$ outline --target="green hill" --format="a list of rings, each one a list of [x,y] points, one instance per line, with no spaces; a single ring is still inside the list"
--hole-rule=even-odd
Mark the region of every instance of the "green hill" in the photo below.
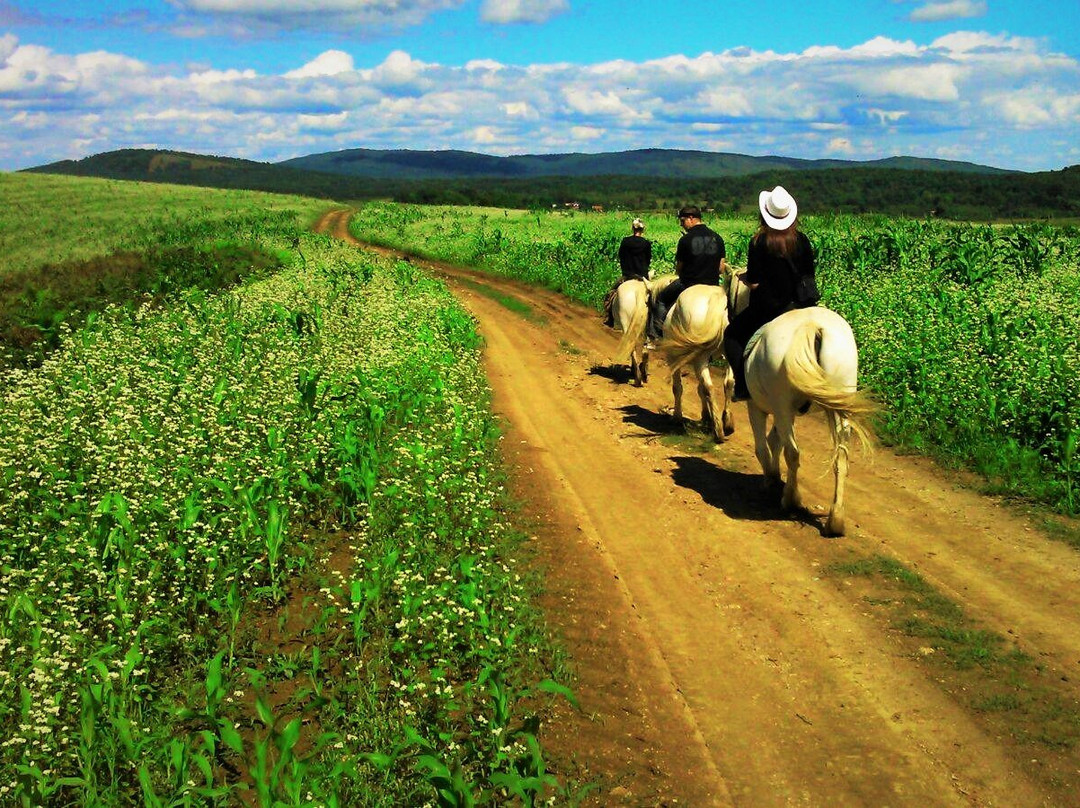
[[[812,170],[850,168],[898,168],[933,171],[950,171],[993,174],[1008,173],[1003,170],[971,163],[910,157],[898,157],[866,162],[839,160],[808,160],[775,156],[757,157],[738,154],[683,150],[651,149],[593,154],[577,153],[497,157],[470,152],[450,150],[438,151],[351,149],[305,156],[284,161],[280,165],[292,168],[363,177],[394,179],[519,178],[547,176],[579,177],[586,176],[641,176],[677,178],[693,178],[739,176],[777,170]]]
[[[124,149],[91,156],[78,160],[67,160],[27,169],[28,172],[212,187],[290,193],[327,198],[346,198],[366,195],[368,186],[352,188],[348,180],[339,176],[237,158],[201,155],[166,150]]]
[[[379,199],[419,203],[469,204],[519,208],[548,208],[572,203],[640,210],[670,209],[686,202],[734,213],[754,213],[759,190],[781,184],[796,194],[804,213],[875,213],[921,217],[930,215],[967,220],[1032,219],[1080,219],[1080,166],[1050,172],[1024,173],[958,162],[899,157],[869,162],[825,161],[655,149],[595,155],[526,155],[507,159],[457,150],[439,152],[351,150],[301,158],[278,164],[161,150],[127,149],[27,169],[32,172],[286,193],[345,201]]]

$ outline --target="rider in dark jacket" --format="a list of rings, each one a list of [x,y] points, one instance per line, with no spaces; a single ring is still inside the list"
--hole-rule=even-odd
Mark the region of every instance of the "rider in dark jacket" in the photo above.
[[[653,302],[648,328],[649,340],[661,339],[664,322],[667,313],[683,290],[692,285],[703,284],[716,286],[720,284],[720,266],[726,255],[724,240],[701,222],[701,210],[696,206],[685,206],[679,210],[678,218],[684,233],[677,245],[675,259],[675,270],[678,277],[665,288]]]
[[[642,280],[647,279],[652,257],[652,243],[642,236],[646,226],[640,218],[635,218],[632,223],[632,234],[623,238],[618,251],[618,257],[622,273],[622,280],[638,279]]]
[[[745,382],[743,351],[754,332],[780,314],[797,305],[795,298],[795,287],[801,276],[815,277],[815,258],[809,239],[797,229],[797,203],[783,187],[778,186],[771,191],[762,191],[759,197],[760,225],[748,247],[747,270],[739,278],[751,288],[747,309],[734,317],[725,332],[724,341],[725,353],[735,376],[734,400],[744,400],[750,397]]]
[[[618,257],[622,274],[605,296],[604,307],[605,315],[604,324],[614,328],[613,302],[620,284],[628,280],[646,280],[649,275],[652,253],[652,243],[642,236],[646,226],[641,218],[635,218],[632,223],[632,233],[621,240]]]

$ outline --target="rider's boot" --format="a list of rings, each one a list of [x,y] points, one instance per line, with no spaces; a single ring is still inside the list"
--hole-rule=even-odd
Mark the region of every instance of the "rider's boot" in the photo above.
[[[724,347],[726,356],[733,373],[735,382],[732,401],[744,401],[750,398],[749,392],[746,383],[744,369],[743,346],[731,338],[725,338]]]

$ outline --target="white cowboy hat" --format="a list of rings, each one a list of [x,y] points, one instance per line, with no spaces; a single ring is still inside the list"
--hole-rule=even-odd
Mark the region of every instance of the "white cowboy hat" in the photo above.
[[[762,216],[768,226],[776,230],[786,230],[794,221],[797,215],[797,204],[788,192],[781,186],[777,186],[771,191],[762,191],[759,195],[759,208]]]

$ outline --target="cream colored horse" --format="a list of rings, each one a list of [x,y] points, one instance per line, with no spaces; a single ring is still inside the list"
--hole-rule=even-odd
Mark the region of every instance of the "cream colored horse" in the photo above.
[[[612,316],[623,334],[618,347],[616,357],[617,362],[629,362],[636,386],[640,387],[648,378],[648,364],[649,354],[646,348],[646,328],[648,316],[648,288],[646,280],[627,280],[619,285],[612,306]]]
[[[731,317],[745,309],[749,302],[750,289],[738,277],[739,270],[724,261],[722,267],[724,287],[691,286],[681,294],[665,319],[664,338],[659,347],[664,353],[671,368],[675,418],[682,418],[682,371],[689,369],[696,375],[701,402],[703,425],[713,430],[717,443],[734,433],[734,421],[728,408],[734,389],[734,378],[723,352],[723,335]],[[723,400],[720,419],[716,418],[716,408],[710,363],[714,359],[722,360],[724,367],[722,388]],[[721,302],[726,311],[716,308]]]
[[[826,414],[833,440],[834,495],[825,529],[826,535],[843,535],[845,531],[844,493],[848,467],[848,447],[853,430],[869,448],[869,436],[854,417],[872,411],[873,404],[857,390],[857,348],[851,328],[843,317],[823,306],[786,311],[760,329],[749,342],[745,373],[752,400],[748,402],[749,418],[754,434],[755,450],[768,483],[781,482],[780,455],[782,449],[788,473],[782,496],[783,508],[801,508],[798,484],[800,453],[795,434],[795,417],[812,403],[821,407]],[[767,432],[769,415],[773,427]]]
[[[646,328],[649,314],[648,305],[649,296],[657,294],[675,279],[675,275],[665,275],[649,281],[632,280],[624,281],[618,288],[612,307],[613,320],[618,323],[623,335],[616,350],[616,362],[629,362],[635,379],[635,385],[640,387],[648,378],[649,351],[646,347]]]
[[[723,392],[723,405],[718,416],[709,363],[714,357],[723,358],[723,335],[728,323],[728,299],[724,286],[695,285],[687,288],[680,294],[665,320],[662,339],[657,348],[664,354],[672,373],[672,389],[674,400],[674,417],[682,419],[682,374],[684,370],[691,370],[698,380],[698,389],[701,405],[703,427],[711,429],[717,442],[722,442],[734,432],[734,423],[729,407],[733,384],[730,368],[725,368],[725,380],[721,388]]]

